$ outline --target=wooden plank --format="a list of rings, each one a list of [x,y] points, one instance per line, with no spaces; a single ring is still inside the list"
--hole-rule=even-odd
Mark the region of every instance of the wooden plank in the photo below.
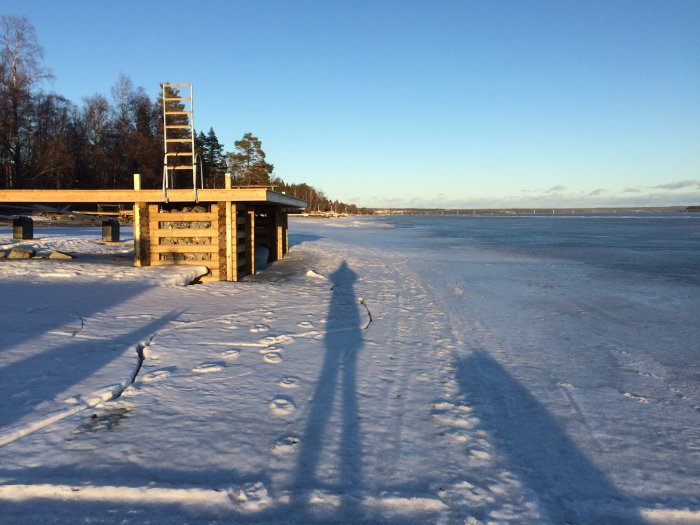
[[[145,189],[137,191],[132,189],[92,190],[28,190],[24,189],[16,190],[0,189],[0,203],[127,203],[132,204],[137,202],[152,203],[158,203],[165,202],[163,191],[159,189]],[[305,201],[269,190],[265,187],[241,187],[229,189],[202,189],[198,191],[199,203],[208,203],[225,201],[275,204],[293,208],[303,208],[307,205]],[[193,203],[193,189],[168,189],[168,202]]]
[[[282,213],[280,209],[275,209],[274,213],[275,217],[276,231],[276,239],[275,239],[277,258],[278,260],[284,257],[283,237],[284,233],[284,229],[282,219]]]
[[[196,212],[180,212],[166,213],[161,212],[151,219],[155,222],[211,222],[215,219],[214,215],[210,212],[194,213]]]
[[[150,235],[150,227],[153,223],[153,218],[159,213],[159,206],[156,204],[139,204],[145,211],[148,219],[145,223],[142,231],[142,238],[145,238],[143,244],[142,243],[143,249],[142,264],[147,266],[151,264],[154,258],[151,252],[151,247],[154,241],[154,239]],[[157,239],[155,241],[157,244]]]
[[[179,265],[208,266],[212,261],[180,260],[154,260],[150,263],[154,266],[175,265]]]
[[[246,239],[245,243],[246,247],[245,255],[246,261],[246,269],[248,274],[253,275],[255,274],[255,209],[248,209],[246,212]]]
[[[225,225],[225,203],[212,203],[210,209],[211,213],[215,217],[211,224],[212,229],[218,233],[217,236],[213,237],[211,243],[216,247],[216,251],[212,254],[212,264],[210,267],[217,270],[218,275],[222,276],[226,281]]]
[[[217,232],[211,228],[201,229],[190,229],[176,228],[170,229],[156,228],[154,227],[149,230],[152,236],[160,238],[177,238],[198,237],[213,238],[217,236]]]
[[[156,245],[151,245],[151,252],[156,253],[217,253],[218,249],[218,246],[214,244],[201,245],[189,244],[160,244]]]
[[[238,247],[237,222],[238,206],[226,200],[226,215],[225,219],[226,237],[226,280],[231,281],[238,281]],[[230,172],[225,172],[225,189],[231,189],[232,185],[232,177]]]
[[[226,212],[225,219],[226,260],[226,280],[231,281],[237,281],[237,276],[235,271],[237,268],[235,261],[236,257],[236,249],[237,239],[234,235],[233,224],[233,218],[235,218],[236,210],[236,206],[229,202],[225,202],[225,208]],[[228,180],[230,186],[230,176]]]
[[[134,202],[133,209],[133,226],[134,248],[134,266],[141,266],[142,260],[141,233],[141,216],[139,206],[140,205]],[[133,177],[135,191],[139,191],[141,188],[141,178],[140,174],[134,174]]]

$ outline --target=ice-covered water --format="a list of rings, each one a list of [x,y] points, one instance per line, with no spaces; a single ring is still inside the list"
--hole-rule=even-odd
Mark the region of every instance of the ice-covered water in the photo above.
[[[387,244],[417,251],[444,251],[446,257],[455,258],[454,250],[482,248],[533,256],[559,258],[603,268],[630,271],[700,284],[700,214],[686,213],[600,214],[518,216],[460,215],[397,215],[368,219],[366,225],[373,228],[371,236],[357,235],[353,241]]]

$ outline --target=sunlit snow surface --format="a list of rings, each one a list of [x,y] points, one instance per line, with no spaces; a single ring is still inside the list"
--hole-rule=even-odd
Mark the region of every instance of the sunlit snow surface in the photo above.
[[[289,257],[244,282],[183,286],[197,271],[183,267],[132,268],[130,243],[101,245],[97,228],[35,228],[36,241],[25,241],[43,255],[55,249],[77,254],[75,260],[0,261],[0,523],[551,523],[700,523],[700,395],[699,390],[700,216],[682,214],[658,216],[518,217],[390,217],[374,219],[292,220]],[[0,250],[16,244],[8,227],[0,227]]]

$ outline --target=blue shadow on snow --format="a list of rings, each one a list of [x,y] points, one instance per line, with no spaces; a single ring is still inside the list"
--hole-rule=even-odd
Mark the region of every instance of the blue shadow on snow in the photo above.
[[[591,512],[596,516],[596,523],[644,523],[637,506],[628,496],[620,492],[602,470],[589,459],[566,434],[554,418],[533,395],[485,351],[476,351],[472,356],[460,361],[457,368],[457,376],[461,391],[474,409],[474,413],[481,419],[483,428],[493,433],[502,453],[509,461],[510,466],[515,468],[527,486],[537,493],[541,511],[550,523],[563,524],[589,523]],[[586,516],[577,516],[579,509],[584,510]]]

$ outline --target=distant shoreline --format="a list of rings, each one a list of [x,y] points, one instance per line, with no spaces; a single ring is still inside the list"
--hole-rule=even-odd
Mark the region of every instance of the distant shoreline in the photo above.
[[[499,215],[573,214],[590,213],[612,214],[623,213],[643,213],[700,212],[700,206],[670,206],[666,207],[566,207],[550,208],[546,207],[538,208],[531,207],[505,208],[446,209],[398,208],[374,209],[374,215],[400,215],[404,214],[419,215],[441,215],[445,214],[462,215],[480,214]]]
[[[502,208],[469,208],[465,209],[443,208],[362,208],[366,212],[352,216],[420,215],[516,215],[520,216],[535,215],[571,215],[596,213],[613,215],[621,213],[635,213],[639,214],[658,213],[675,213],[700,212],[700,206],[683,206],[647,207],[639,206],[635,207],[562,207],[553,208],[549,207],[526,208],[522,207]],[[347,214],[339,214],[331,212],[312,212],[300,214],[314,218],[330,218],[348,216]]]

